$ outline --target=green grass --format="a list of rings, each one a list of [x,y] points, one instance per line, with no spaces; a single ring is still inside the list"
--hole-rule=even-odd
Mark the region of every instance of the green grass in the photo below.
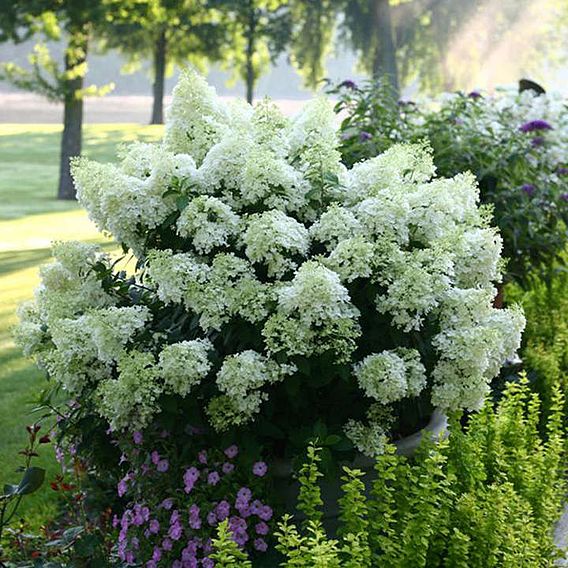
[[[32,362],[23,358],[11,339],[11,330],[16,321],[15,311],[19,303],[32,297],[34,288],[38,285],[38,267],[50,259],[50,243],[54,240],[76,240],[105,241],[76,203],[55,200],[59,163],[60,126],[54,125],[0,125],[0,484],[17,482],[18,450],[25,444],[26,436],[25,426],[35,419],[30,413],[34,398],[45,380]],[[84,135],[84,154],[92,158],[103,161],[113,161],[119,143],[136,139],[150,141],[158,139],[161,134],[161,127],[113,124],[87,126]],[[56,511],[56,505],[54,493],[46,485],[38,493],[25,500],[21,512],[36,527]],[[51,448],[43,447],[37,464],[47,468],[49,480],[59,471]]]

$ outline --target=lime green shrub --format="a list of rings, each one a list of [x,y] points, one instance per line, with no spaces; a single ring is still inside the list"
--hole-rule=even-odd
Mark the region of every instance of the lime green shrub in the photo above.
[[[338,532],[336,538],[329,538],[322,522],[318,464],[318,449],[313,445],[308,448],[308,458],[300,476],[300,509],[306,517],[298,527],[288,515],[280,522],[277,548],[285,557],[281,567],[364,567],[412,568],[416,567],[487,568],[552,567],[558,553],[553,542],[553,527],[560,514],[566,490],[565,469],[565,447],[562,414],[564,399],[559,388],[552,388],[550,413],[546,422],[546,437],[539,433],[540,397],[530,390],[526,377],[522,376],[518,382],[509,383],[498,406],[489,403],[462,428],[459,416],[452,416],[449,439],[439,444],[425,438],[416,456],[411,459],[396,455],[392,447],[377,459],[374,479],[365,486],[362,472],[344,468]]]

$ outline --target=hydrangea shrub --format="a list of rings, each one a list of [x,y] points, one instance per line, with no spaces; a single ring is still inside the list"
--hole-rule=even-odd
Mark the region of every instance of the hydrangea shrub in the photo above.
[[[252,107],[240,102],[224,104],[198,74],[187,72],[176,86],[162,144],[135,143],[122,149],[119,164],[102,164],[80,157],[72,166],[79,199],[101,231],[108,233],[136,257],[136,268],[127,275],[93,244],[57,243],[54,248],[55,263],[42,268],[42,283],[33,302],[22,307],[17,336],[26,353],[35,357],[66,398],[80,401],[82,415],[104,420],[114,432],[140,430],[165,419],[257,439],[269,455],[286,455],[317,430],[328,432],[328,446],[380,454],[390,428],[409,416],[440,409],[479,408],[503,361],[517,350],[525,320],[519,308],[500,310],[491,307],[501,272],[502,240],[479,203],[479,190],[473,174],[464,173],[449,179],[437,178],[431,151],[424,144],[400,145],[348,169],[342,164],[333,105],[323,97],[309,102],[297,118],[287,119],[269,100]]]

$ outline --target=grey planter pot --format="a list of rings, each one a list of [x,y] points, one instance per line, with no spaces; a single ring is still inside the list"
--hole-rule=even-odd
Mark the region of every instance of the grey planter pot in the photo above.
[[[293,470],[292,463],[287,460],[274,461],[271,467],[275,485],[275,489],[287,512],[292,513],[296,521],[304,519],[303,514],[296,509],[297,499],[299,491],[299,483],[293,479]],[[412,456],[419,446],[423,437],[427,432],[436,442],[448,436],[448,418],[442,411],[435,409],[429,422],[422,430],[394,442],[397,454],[407,456]],[[339,511],[338,501],[341,495],[341,483],[338,479],[331,481],[322,481],[321,486],[321,491],[324,504],[324,523],[327,530],[332,535],[336,533]],[[364,472],[365,476],[364,480],[368,491],[375,474],[374,468],[375,462],[372,458],[359,454],[349,466]]]

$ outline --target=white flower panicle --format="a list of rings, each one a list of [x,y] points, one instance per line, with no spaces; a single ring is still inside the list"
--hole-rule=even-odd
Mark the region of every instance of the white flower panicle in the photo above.
[[[310,245],[308,230],[299,222],[278,210],[272,210],[264,213],[253,215],[247,219],[246,229],[242,238],[246,255],[253,263],[261,263],[266,265],[269,277],[281,276],[288,271],[297,267],[294,257],[306,257]]]
[[[211,425],[220,431],[249,423],[263,410],[263,401],[306,359],[328,361],[331,376],[353,373],[352,387],[368,404],[368,412],[349,420],[344,429],[357,448],[372,456],[381,452],[387,438],[389,406],[404,398],[430,396],[433,404],[449,410],[478,407],[504,360],[518,347],[524,322],[520,309],[493,309],[494,285],[501,279],[501,239],[478,204],[479,190],[472,174],[465,173],[450,179],[436,179],[431,151],[424,143],[394,146],[385,153],[346,170],[340,158],[335,117],[330,103],[321,98],[309,103],[298,117],[289,120],[269,100],[252,107],[243,102],[224,104],[197,73],[183,72],[168,117],[163,144],[136,143],[121,149],[119,164],[101,164],[81,158],[74,161],[72,171],[80,200],[98,227],[132,250],[139,261],[131,279],[114,272],[110,260],[95,247],[76,243],[55,245],[56,262],[43,268],[35,304],[22,307],[16,335],[19,344],[73,397],[96,388],[96,409],[116,429],[146,427],[160,411],[161,395],[190,396],[204,403]],[[525,97],[519,104],[529,105],[543,119],[554,107]]]

